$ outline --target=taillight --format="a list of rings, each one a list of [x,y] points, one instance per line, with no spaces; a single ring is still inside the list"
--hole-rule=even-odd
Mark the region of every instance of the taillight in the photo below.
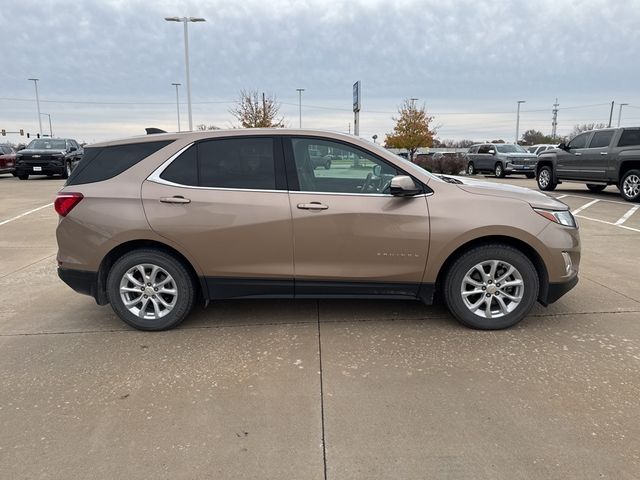
[[[81,193],[69,192],[58,193],[54,203],[54,207],[56,211],[60,216],[64,217],[83,199],[83,195]]]

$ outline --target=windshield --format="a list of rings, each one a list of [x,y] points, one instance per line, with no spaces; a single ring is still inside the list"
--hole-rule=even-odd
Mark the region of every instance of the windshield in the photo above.
[[[444,182],[442,179],[423,168],[419,165],[410,161],[402,156],[396,154],[377,144],[369,142],[370,143],[369,148],[375,150],[386,153],[394,155],[397,161],[403,166],[407,165],[406,169],[411,170],[411,168],[417,168],[424,172],[428,177],[436,181],[440,182]]]
[[[66,150],[66,140],[44,139],[35,139],[28,145],[27,149],[44,150],[50,149],[57,150]]]
[[[524,148],[518,145],[512,144],[503,144],[501,145],[495,145],[496,148],[498,152],[503,153],[528,153]]]

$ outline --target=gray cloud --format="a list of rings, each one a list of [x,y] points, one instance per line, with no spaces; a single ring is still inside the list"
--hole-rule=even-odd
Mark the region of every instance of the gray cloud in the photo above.
[[[3,63],[11,67],[0,78],[0,98],[33,98],[33,85],[25,79],[34,75],[41,78],[41,98],[104,102],[167,102],[159,105],[104,105],[43,103],[43,111],[51,110],[57,133],[95,139],[139,133],[144,126],[157,125],[175,129],[172,81],[184,82],[182,25],[163,21],[166,15],[194,15],[207,17],[207,23],[190,25],[193,102],[233,100],[241,88],[254,88],[274,93],[285,103],[282,110],[291,125],[297,125],[296,87],[304,87],[305,125],[345,130],[352,117],[348,111],[311,108],[315,106],[349,109],[352,83],[359,78],[363,83],[363,109],[391,113],[404,97],[418,97],[434,112],[450,113],[436,117],[443,137],[512,137],[516,99],[526,99],[522,127],[549,130],[551,102],[558,95],[562,106],[598,105],[594,107],[561,111],[561,127],[569,131],[573,122],[609,119],[607,103],[610,99],[640,105],[637,83],[640,72],[637,47],[640,43],[640,2],[570,1],[347,1],[271,1],[247,0],[235,2],[148,2],[16,1],[0,9],[4,40],[10,43],[3,51]],[[27,124],[34,131],[35,107],[29,102],[0,100],[0,124]],[[229,126],[228,103],[195,103],[193,121]],[[390,113],[362,113],[362,128],[365,134],[384,133],[393,127]],[[624,117],[640,124],[640,110],[629,108]],[[450,114],[479,112],[485,115]]]

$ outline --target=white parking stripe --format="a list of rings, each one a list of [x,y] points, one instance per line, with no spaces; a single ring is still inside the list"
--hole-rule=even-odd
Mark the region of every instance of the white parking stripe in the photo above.
[[[640,205],[636,205],[636,206],[631,207],[619,220],[615,222],[615,225],[621,225],[627,221],[640,207]]]
[[[16,216],[0,222],[0,226],[4,225],[11,222],[38,211],[53,206],[53,202],[48,204],[44,205],[28,211],[23,213]]]
[[[595,199],[576,209],[571,212],[575,215],[576,215],[582,211],[600,201],[599,199]]]
[[[566,197],[569,195],[564,194],[566,195],[561,195],[556,197],[557,199],[561,199]]]
[[[578,218],[584,219],[596,222],[601,223],[620,228],[640,233],[640,229],[635,228],[626,226],[624,225],[616,225],[615,223],[609,222],[603,220],[587,217],[580,215],[574,215]]]

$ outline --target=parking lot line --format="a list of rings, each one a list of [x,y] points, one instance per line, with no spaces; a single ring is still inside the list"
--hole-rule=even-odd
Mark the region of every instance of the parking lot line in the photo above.
[[[561,195],[556,197],[557,199],[561,199],[566,197],[569,195],[563,194],[565,195]]]
[[[582,211],[600,201],[599,199],[595,199],[574,210],[572,213],[575,215],[576,215]]]
[[[14,221],[30,214],[51,206],[53,205],[53,203],[49,203],[49,204],[44,205],[28,211],[8,219],[0,222],[0,226],[1,226]]]
[[[559,198],[570,197],[586,199],[592,200],[594,198],[592,197],[583,195],[567,194],[562,194],[564,195],[556,196],[555,198]],[[598,200],[602,202],[612,203],[617,204],[624,205],[628,205],[628,202],[611,200],[604,198],[599,198]]]
[[[603,220],[593,218],[580,215],[575,215],[575,212],[574,214],[575,217],[588,220],[605,224],[632,231],[640,233],[640,229],[635,228],[626,226],[621,224],[617,224],[612,222],[608,222]]]
[[[620,219],[615,222],[615,225],[621,225],[627,221],[640,207],[639,204],[635,206],[631,207]]]

